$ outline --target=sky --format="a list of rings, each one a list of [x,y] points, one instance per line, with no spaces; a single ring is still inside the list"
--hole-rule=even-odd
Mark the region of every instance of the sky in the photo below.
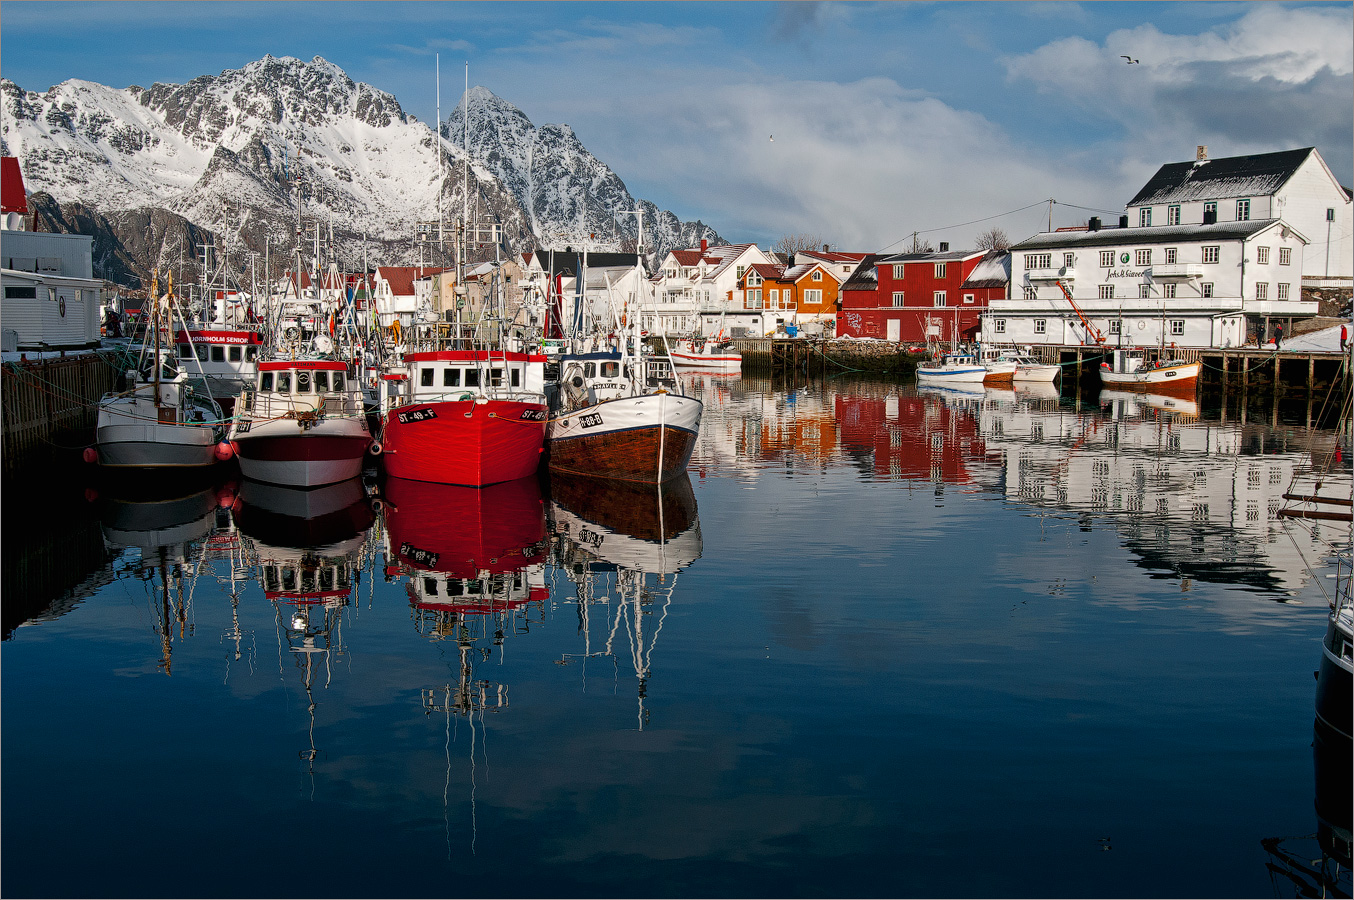
[[[437,114],[440,67],[441,113],[446,118],[470,79],[520,108],[534,124],[569,124],[586,148],[616,172],[634,196],[711,227],[725,240],[770,245],[785,235],[810,235],[841,250],[897,250],[919,237],[960,249],[994,226],[1014,240],[1097,215],[1116,214],[1162,164],[1193,159],[1201,143],[1213,158],[1316,146],[1342,185],[1354,186],[1354,3],[1110,2],[719,2],[198,2],[5,2],[0,27],[0,76],[39,93],[70,78],[118,87],[178,82],[235,69],[264,56],[323,57],[357,80],[393,94],[408,113],[430,122]]]

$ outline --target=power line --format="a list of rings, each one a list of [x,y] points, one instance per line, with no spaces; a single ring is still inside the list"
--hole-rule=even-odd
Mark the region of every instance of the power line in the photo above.
[[[1058,206],[1062,206],[1092,212],[1098,212],[1115,215],[1121,214],[1123,210],[1108,210],[1081,206],[1062,202],[1052,198],[1048,198],[1022,207],[1014,210],[961,223],[912,232],[880,249],[881,253],[899,244],[908,238],[924,234],[939,232],[1001,218],[1049,203]]]

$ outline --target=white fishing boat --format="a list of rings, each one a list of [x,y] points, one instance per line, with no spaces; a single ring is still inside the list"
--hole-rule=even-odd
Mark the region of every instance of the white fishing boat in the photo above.
[[[945,354],[938,362],[932,361],[918,365],[916,372],[918,383],[939,386],[950,384],[982,384],[988,374],[988,370],[972,353],[955,352]]]
[[[1027,350],[1021,350],[1013,348],[1003,348],[996,356],[994,362],[1013,366],[1012,380],[1018,382],[1039,382],[1050,383],[1056,380],[1061,372],[1061,365],[1042,363]]]
[[[85,458],[107,467],[130,469],[187,469],[208,467],[227,456],[224,448],[218,447],[225,434],[224,414],[200,380],[193,382],[188,372],[164,345],[163,337],[174,308],[172,281],[167,294],[152,303],[151,320],[136,368],[126,371],[127,388],[123,391],[105,394],[98,404],[95,446],[86,451]],[[159,294],[153,279],[151,295]]]
[[[239,460],[241,473],[247,478],[279,485],[315,487],[344,481],[359,476],[365,456],[373,442],[364,412],[362,391],[356,379],[349,377],[348,364],[334,359],[279,359],[260,362],[256,385],[242,394],[229,435],[232,449]]]
[[[1194,397],[1201,368],[1200,362],[1161,359],[1157,361],[1150,361],[1142,349],[1121,349],[1112,350],[1110,362],[1101,362],[1099,372],[1102,384],[1111,390],[1130,390],[1158,394]]]
[[[732,342],[719,340],[712,338],[679,339],[669,347],[669,353],[674,367],[715,371],[741,371],[741,355],[733,346]]]

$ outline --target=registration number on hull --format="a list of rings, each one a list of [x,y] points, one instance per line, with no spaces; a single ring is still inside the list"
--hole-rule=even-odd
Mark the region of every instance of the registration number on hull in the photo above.
[[[437,418],[436,412],[431,408],[424,408],[415,410],[399,412],[397,414],[397,418],[400,423],[405,424],[429,420]]]

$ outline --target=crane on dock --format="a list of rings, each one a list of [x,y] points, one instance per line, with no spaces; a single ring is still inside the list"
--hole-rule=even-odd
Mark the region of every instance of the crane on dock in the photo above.
[[[1087,335],[1092,338],[1097,345],[1104,345],[1106,341],[1106,336],[1090,322],[1073,298],[1072,291],[1059,278],[1055,282],[1077,315],[1086,330]]]

